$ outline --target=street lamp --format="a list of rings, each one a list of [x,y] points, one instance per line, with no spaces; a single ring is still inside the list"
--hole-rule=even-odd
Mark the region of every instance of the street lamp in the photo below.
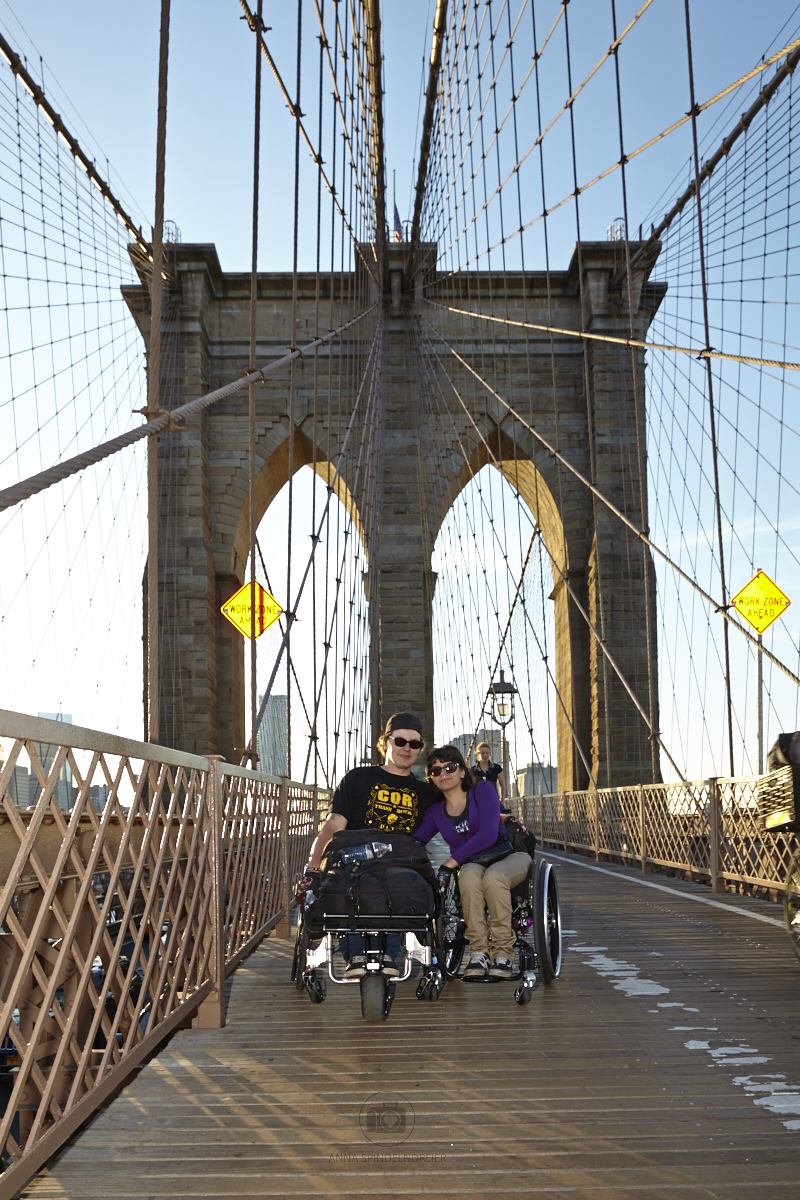
[[[499,673],[499,681],[490,685],[489,690],[491,697],[491,715],[493,720],[504,729],[514,720],[514,697],[518,691],[512,682],[506,682],[503,668]]]

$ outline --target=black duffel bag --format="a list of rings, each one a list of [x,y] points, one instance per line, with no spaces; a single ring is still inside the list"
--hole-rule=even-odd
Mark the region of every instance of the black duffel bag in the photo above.
[[[304,920],[312,936],[321,936],[324,917],[341,918],[341,927],[354,926],[363,918],[391,917],[393,927],[402,927],[396,918],[409,917],[415,921],[434,917],[435,910],[435,876],[424,846],[407,835],[369,830],[344,830],[334,835],[327,848],[321,864],[323,873],[317,900],[306,910]],[[392,847],[384,856],[349,866],[342,865],[341,851],[370,842],[381,842]]]

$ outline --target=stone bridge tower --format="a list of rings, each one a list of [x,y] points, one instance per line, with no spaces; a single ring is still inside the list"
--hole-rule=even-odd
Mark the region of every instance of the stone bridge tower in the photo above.
[[[608,670],[603,687],[604,660],[571,594],[600,629],[598,571],[600,563],[606,643],[646,711],[649,707],[644,564],[640,547],[619,522],[486,389],[474,389],[471,413],[454,416],[459,429],[433,429],[424,390],[437,363],[416,352],[411,323],[426,318],[501,397],[514,396],[519,414],[588,479],[593,446],[597,488],[641,527],[648,523],[640,501],[634,392],[638,395],[640,428],[644,430],[644,359],[637,353],[638,389],[634,389],[629,348],[591,340],[586,361],[581,338],[504,330],[504,356],[488,360],[480,323],[430,308],[420,298],[420,270],[413,288],[406,283],[407,245],[389,246],[383,305],[382,481],[376,545],[366,545],[374,637],[373,727],[398,708],[424,713],[426,730],[433,731],[432,576],[429,551],[447,511],[474,471],[493,460],[536,515],[552,559],[558,703],[558,781],[565,791],[589,785],[588,774],[574,743],[578,738],[600,787],[610,782],[605,748],[611,745],[610,784],[638,783],[652,778],[649,734],[616,676]],[[244,642],[219,613],[220,606],[243,582],[247,553],[248,403],[245,389],[211,406],[159,442],[160,741],[190,752],[217,752],[236,762],[244,742]],[[250,274],[222,272],[213,245],[172,246],[171,353],[166,394],[171,408],[230,381],[248,365]],[[576,252],[567,270],[549,274],[540,273],[469,273],[469,298],[476,309],[501,315],[545,326],[580,330],[582,292],[584,329],[625,338],[629,332],[627,305],[618,284],[621,262],[615,243],[583,243],[581,282]],[[318,404],[316,425],[300,378],[293,431],[289,429],[286,380],[276,374],[257,390],[257,521],[288,479],[291,449],[294,471],[311,462],[328,479],[330,444],[325,400]],[[299,276],[297,329],[291,330],[292,275],[263,272],[258,284],[257,361],[261,364],[313,339],[316,275]],[[634,273],[635,336],[642,341],[665,290],[647,279],[652,262]],[[124,291],[146,343],[149,335],[149,297],[145,284]],[[651,661],[655,670],[655,580],[650,590]],[[357,507],[345,472],[338,495]],[[436,479],[435,493],[422,494],[419,478]],[[335,370],[335,345],[319,370]],[[451,294],[450,306],[469,307]]]

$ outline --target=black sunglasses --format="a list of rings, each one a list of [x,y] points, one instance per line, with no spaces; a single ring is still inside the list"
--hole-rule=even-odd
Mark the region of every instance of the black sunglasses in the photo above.
[[[419,750],[423,747],[423,742],[417,739],[411,740],[398,736],[390,735],[389,740],[393,742],[398,748],[403,748],[407,746],[414,750]]]
[[[442,765],[436,765],[429,768],[429,775],[434,778],[438,778],[440,774],[444,773],[449,775],[454,773],[460,769],[459,764],[454,762],[449,762]]]

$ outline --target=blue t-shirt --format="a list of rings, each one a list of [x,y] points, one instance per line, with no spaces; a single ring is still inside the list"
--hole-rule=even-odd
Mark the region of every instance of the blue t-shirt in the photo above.
[[[494,785],[484,781],[477,783],[468,795],[464,795],[465,805],[464,812],[453,817],[448,814],[444,800],[432,805],[425,814],[420,826],[411,836],[425,844],[439,832],[449,847],[451,857],[460,865],[472,855],[495,844],[499,835],[507,836],[500,820],[500,803]]]

